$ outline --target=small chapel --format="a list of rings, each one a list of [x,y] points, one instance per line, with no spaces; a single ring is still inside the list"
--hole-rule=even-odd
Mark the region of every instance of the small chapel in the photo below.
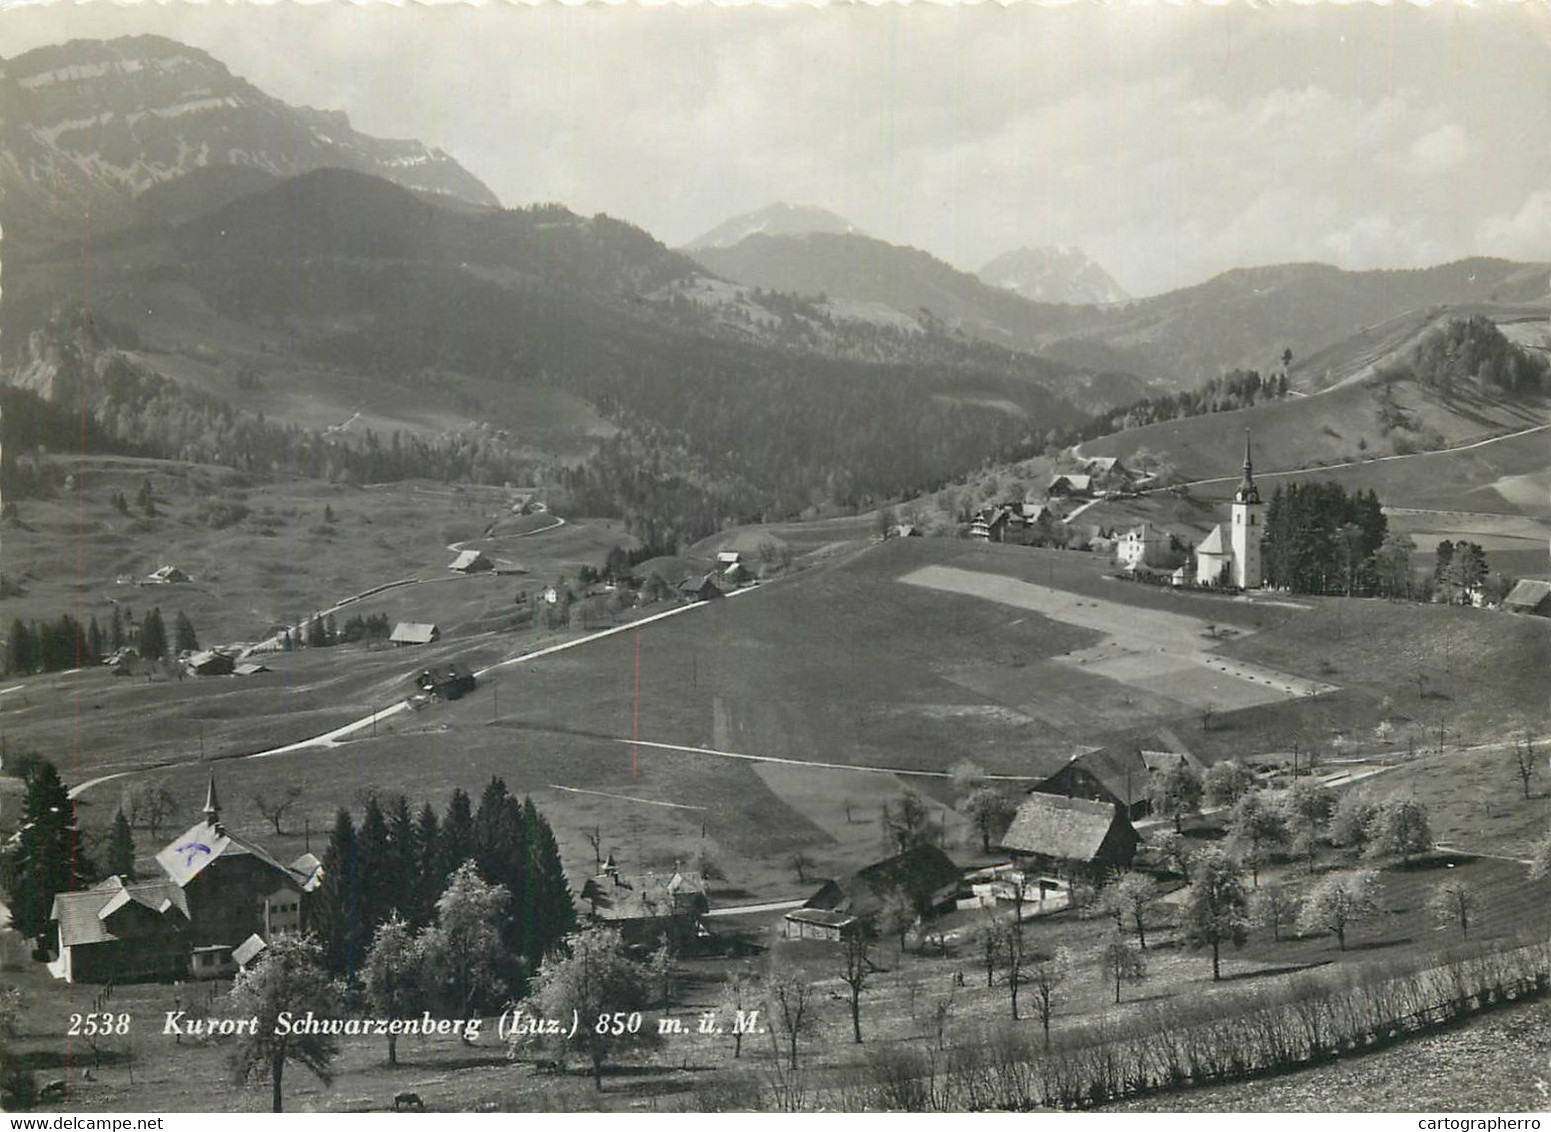
[[[1241,481],[1230,506],[1230,522],[1216,524],[1196,550],[1196,584],[1203,586],[1226,586],[1247,590],[1261,587],[1263,578],[1262,571],[1261,542],[1264,534],[1264,508],[1253,478],[1250,435],[1247,429]]]

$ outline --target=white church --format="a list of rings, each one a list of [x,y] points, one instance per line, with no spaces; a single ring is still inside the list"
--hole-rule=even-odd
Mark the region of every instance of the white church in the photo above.
[[[1259,588],[1262,584],[1261,542],[1264,532],[1264,508],[1253,480],[1250,441],[1247,431],[1242,479],[1230,508],[1230,523],[1216,525],[1196,550],[1196,585],[1225,585],[1243,589]]]

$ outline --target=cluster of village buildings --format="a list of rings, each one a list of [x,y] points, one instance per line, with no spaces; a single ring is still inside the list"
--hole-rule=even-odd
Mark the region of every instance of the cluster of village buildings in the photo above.
[[[1198,545],[1190,546],[1176,535],[1145,522],[1120,533],[1095,524],[1084,540],[1091,551],[1113,554],[1121,569],[1136,577],[1149,577],[1178,586],[1205,586],[1253,589],[1263,584],[1260,543],[1264,532],[1264,506],[1254,481],[1250,445],[1246,438],[1242,478],[1230,506],[1229,522],[1216,524]],[[983,508],[970,524],[969,537],[982,541],[1041,545],[1051,539],[1058,525],[1093,501],[1126,497],[1152,487],[1156,476],[1134,472],[1113,456],[1081,459],[1082,471],[1053,474],[1042,501],[1014,501]]]
[[[157,876],[140,880],[113,876],[90,888],[57,895],[52,909],[54,974],[70,982],[93,983],[222,978],[253,962],[277,934],[302,930],[308,924],[308,900],[324,878],[322,864],[309,852],[289,862],[225,824],[212,777],[200,820],[169,842],[156,855]],[[996,867],[966,872],[941,847],[925,843],[821,883],[803,905],[784,914],[783,933],[789,938],[835,941],[875,930],[885,903],[902,898],[921,916],[922,929],[943,912],[1017,904],[1046,912],[1062,908],[1073,881],[1099,882],[1131,865],[1142,840],[1133,823],[1148,813],[1147,784],[1153,774],[1183,760],[1200,769],[1190,753],[1130,744],[1081,753],[1023,797],[1009,826],[996,843],[1007,860]],[[713,946],[716,938],[706,918],[712,907],[705,877],[687,869],[627,872],[610,856],[574,889],[578,920],[613,925],[629,945],[648,950],[667,940],[681,951]],[[1166,733],[1158,747],[1178,742]]]

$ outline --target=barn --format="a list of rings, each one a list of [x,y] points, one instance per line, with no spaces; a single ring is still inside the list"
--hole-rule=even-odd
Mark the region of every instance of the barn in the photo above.
[[[1126,816],[1113,804],[1036,792],[1026,795],[1001,842],[1001,848],[1057,875],[1101,881],[1113,870],[1129,867],[1141,840]]]

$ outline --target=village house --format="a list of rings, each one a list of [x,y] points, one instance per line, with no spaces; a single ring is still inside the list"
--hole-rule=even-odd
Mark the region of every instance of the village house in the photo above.
[[[1087,498],[1091,496],[1093,488],[1092,478],[1089,474],[1069,473],[1061,473],[1053,476],[1046,490],[1047,497],[1052,498],[1064,497],[1069,498]]]
[[[236,970],[236,953],[282,933],[302,930],[304,896],[321,882],[321,866],[310,853],[286,866],[261,846],[230,831],[222,821],[212,775],[201,820],[163,848],[155,857],[161,877],[132,883],[115,876],[87,890],[57,894],[51,916],[57,927],[58,956],[50,969],[68,982],[124,982],[168,978],[217,978]]]
[[[1551,581],[1525,579],[1518,582],[1503,600],[1501,608],[1507,611],[1544,617],[1551,617]]]
[[[476,550],[465,550],[460,552],[448,568],[453,571],[468,574],[493,570],[493,563],[484,553]]]
[[[1167,570],[1172,572],[1182,562],[1183,550],[1176,537],[1145,522],[1121,535],[1117,541],[1115,549],[1116,558],[1123,569],[1134,572],[1149,570]]]
[[[1051,872],[1065,880],[1082,879],[1101,884],[1112,871],[1128,868],[1142,840],[1122,810],[1111,803],[1037,792],[1025,796],[999,846],[1034,868]]]
[[[415,679],[415,684],[423,693],[445,700],[455,700],[474,690],[476,686],[476,677],[468,666],[459,662],[453,662],[446,665],[424,670]]]
[[[580,919],[602,923],[619,930],[626,945],[644,949],[659,947],[664,941],[681,952],[710,936],[699,919],[711,908],[705,882],[701,874],[676,869],[670,874],[647,873],[631,877],[620,873],[611,855],[598,875],[586,879],[575,902]]]
[[[212,649],[191,654],[185,661],[185,669],[192,676],[216,676],[233,674],[236,668],[235,658],[230,655]]]
[[[1133,821],[1146,816],[1151,810],[1146,794],[1152,774],[1183,761],[1199,772],[1205,769],[1194,755],[1178,750],[1148,749],[1134,743],[1124,743],[1073,755],[1066,765],[1034,786],[1034,790],[1043,793],[1102,802],[1119,808]]]
[[[952,908],[963,883],[960,868],[937,846],[923,844],[867,866],[837,880],[829,880],[799,908],[786,913],[784,932],[787,937],[837,941],[861,932],[874,932],[876,917],[893,894],[900,893],[923,919]]]
[[[435,624],[427,623],[401,622],[396,624],[389,638],[391,644],[398,646],[407,646],[428,644],[437,641],[440,636],[440,630]]]
[[[181,584],[190,582],[192,577],[174,565],[163,565],[154,571],[145,578],[143,584]]]

